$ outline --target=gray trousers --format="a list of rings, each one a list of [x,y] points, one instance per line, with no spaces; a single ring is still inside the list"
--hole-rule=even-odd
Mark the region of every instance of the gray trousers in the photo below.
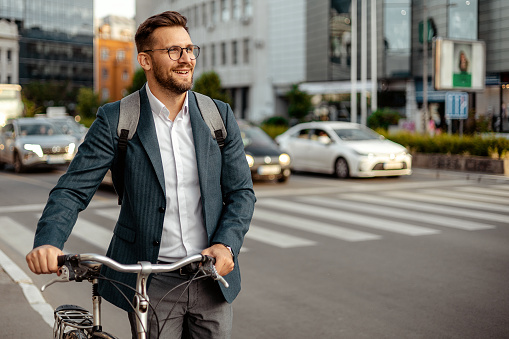
[[[193,281],[186,290],[186,286],[193,275],[181,275],[177,272],[154,274],[148,290],[148,294],[151,305],[156,308],[157,320],[150,309],[148,318],[150,330],[150,338],[216,338],[227,339],[231,337],[233,314],[231,305],[225,301],[217,282],[208,277]],[[135,314],[130,312],[129,317],[133,339],[137,339],[136,330]],[[171,289],[182,283],[186,284],[167,294]]]

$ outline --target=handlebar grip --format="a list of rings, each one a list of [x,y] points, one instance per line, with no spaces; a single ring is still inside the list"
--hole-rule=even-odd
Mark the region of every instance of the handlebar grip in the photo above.
[[[202,262],[205,263],[208,261],[210,261],[212,264],[213,265],[215,264],[216,260],[215,258],[207,255],[203,255],[203,259]]]
[[[58,267],[60,267],[64,265],[66,259],[66,255],[59,255],[57,258]]]

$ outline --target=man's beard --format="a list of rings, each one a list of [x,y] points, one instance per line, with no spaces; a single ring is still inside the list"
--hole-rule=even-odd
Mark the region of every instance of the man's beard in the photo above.
[[[193,86],[193,75],[190,83],[184,82],[179,81],[173,77],[168,75],[163,68],[156,64],[154,64],[154,76],[157,83],[163,88],[174,94],[182,94],[190,90]],[[192,70],[194,67],[187,67]]]

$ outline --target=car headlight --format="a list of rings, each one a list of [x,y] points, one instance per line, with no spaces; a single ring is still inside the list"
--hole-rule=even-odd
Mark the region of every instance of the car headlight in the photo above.
[[[375,156],[375,154],[374,153],[364,152],[360,152],[356,150],[353,150],[354,153],[360,156],[364,156],[370,158],[374,158]]]
[[[37,144],[24,144],[24,149],[30,151],[34,152],[37,156],[42,157],[43,157],[43,152],[41,146]]]
[[[281,166],[288,166],[290,163],[290,156],[288,154],[284,153],[282,153],[279,157],[279,162]]]
[[[70,143],[66,148],[67,153],[70,155],[72,155],[74,153],[75,149],[75,147],[76,147],[74,143]]]
[[[250,155],[246,154],[246,159],[249,166],[250,167],[252,167],[254,164],[254,158]]]

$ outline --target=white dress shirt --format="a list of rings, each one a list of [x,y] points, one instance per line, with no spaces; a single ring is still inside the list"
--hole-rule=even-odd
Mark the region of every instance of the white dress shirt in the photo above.
[[[166,208],[164,217],[162,237],[159,254],[159,260],[172,262],[189,255],[199,253],[208,246],[207,236],[203,220],[201,197],[196,156],[190,117],[187,94],[182,108],[173,122],[169,118],[169,111],[151,92],[147,83],[146,89],[154,120],[160,150],[164,173],[166,196]]]

